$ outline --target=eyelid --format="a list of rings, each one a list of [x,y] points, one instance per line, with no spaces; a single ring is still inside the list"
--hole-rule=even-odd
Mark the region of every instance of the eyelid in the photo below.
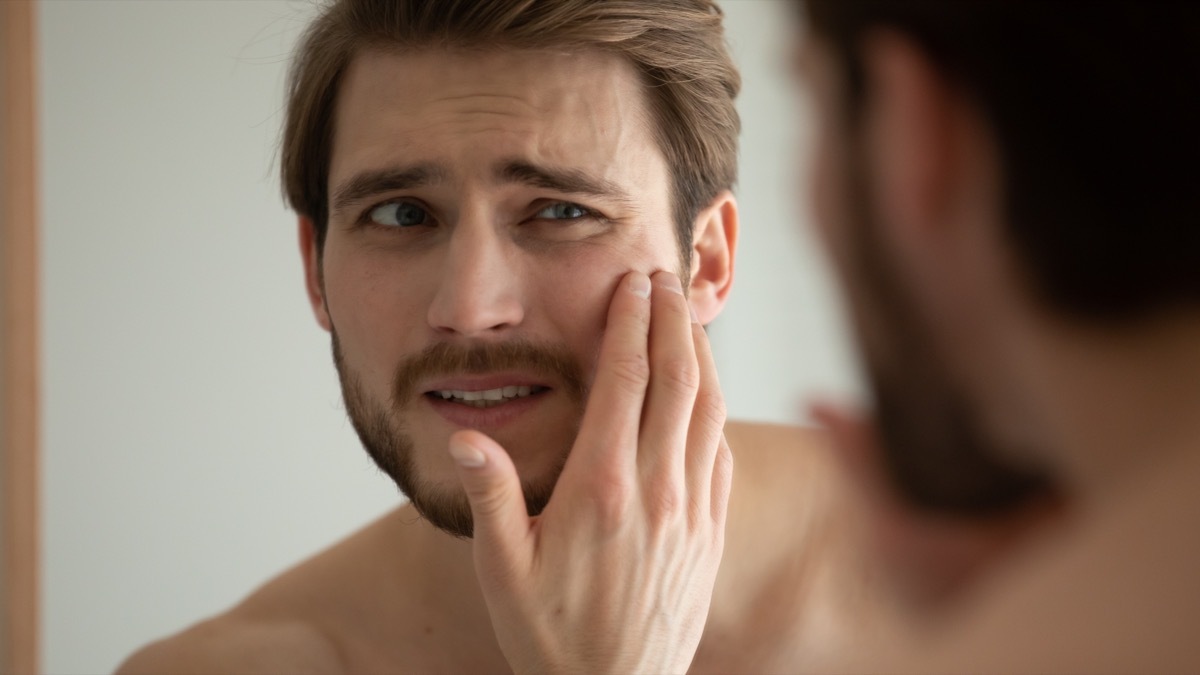
[[[580,202],[567,199],[543,199],[534,203],[532,212],[533,216],[542,211],[550,207],[561,204],[567,204],[580,208],[585,214],[583,217],[588,217],[603,221],[608,221],[608,219],[602,212],[595,208]]]
[[[406,203],[414,205],[424,210],[431,218],[434,217],[434,213],[430,206],[418,198],[405,196],[399,196],[385,199],[375,202],[373,202],[362,210],[356,222],[358,224],[372,224],[371,215],[376,209],[385,206],[400,203]]]

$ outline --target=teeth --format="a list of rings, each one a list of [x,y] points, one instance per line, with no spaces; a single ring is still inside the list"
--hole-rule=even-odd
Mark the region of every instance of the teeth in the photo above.
[[[534,393],[534,387],[528,386],[506,386],[506,387],[477,391],[453,390],[437,390],[431,393],[445,400],[453,400],[459,403],[481,408],[488,407],[505,401],[528,396]],[[536,387],[537,391],[542,391],[545,387]]]

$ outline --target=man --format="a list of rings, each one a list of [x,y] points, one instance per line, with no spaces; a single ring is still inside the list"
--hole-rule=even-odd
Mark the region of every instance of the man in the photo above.
[[[838,558],[840,534],[830,519],[837,487],[812,438],[796,430],[724,422],[724,411],[702,328],[720,312],[730,288],[739,217],[731,189],[736,173],[738,76],[724,47],[719,9],[709,0],[645,0],[628,2],[477,0],[347,0],[331,4],[306,34],[293,68],[282,157],[285,192],[297,212],[308,292],[318,323],[329,331],[348,413],[367,451],[412,502],[270,583],[229,612],[134,654],[123,671],[499,672],[509,670],[620,672],[792,670],[837,645],[857,575]],[[740,456],[734,481],[722,432]],[[618,574],[640,566],[651,574]]]
[[[1195,626],[1200,625],[1200,354],[1200,87],[1200,3],[960,2],[956,0],[809,0],[800,67],[817,112],[813,197],[822,235],[839,269],[875,392],[874,422],[826,407],[820,414],[867,485],[868,502],[881,504],[878,533],[913,597],[925,608],[909,643],[885,660],[851,668],[931,672],[1185,672],[1200,668]]]

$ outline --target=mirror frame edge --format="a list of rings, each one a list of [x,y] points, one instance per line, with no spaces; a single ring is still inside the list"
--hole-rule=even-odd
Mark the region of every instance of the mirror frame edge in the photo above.
[[[0,469],[3,565],[0,571],[6,591],[0,627],[0,673],[40,673],[40,474],[39,469],[41,396],[40,383],[39,238],[36,32],[36,0],[11,0],[0,3],[0,133],[0,169],[0,322],[3,330],[0,354],[0,394],[4,397],[0,426]]]

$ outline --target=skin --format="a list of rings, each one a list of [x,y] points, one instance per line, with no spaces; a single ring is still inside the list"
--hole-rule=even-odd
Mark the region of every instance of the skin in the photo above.
[[[437,341],[465,344],[520,338],[563,345],[579,363],[592,365],[603,334],[606,308],[620,278],[632,268],[648,274],[660,269],[674,270],[677,254],[669,223],[668,175],[661,155],[649,141],[637,82],[623,62],[591,63],[587,60],[555,58],[536,70],[532,55],[500,52],[482,69],[478,54],[416,53],[402,57],[370,51],[357,58],[344,83],[329,179],[332,194],[359,173],[398,166],[439,164],[451,175],[428,188],[376,193],[347,205],[333,204],[323,258],[324,289],[314,282],[315,250],[307,244],[310,297],[321,326],[336,326],[349,369],[358,374],[369,398],[388,400],[394,363]],[[492,434],[512,452],[521,474],[531,480],[546,475],[560,457],[541,448],[568,448],[580,413],[559,387],[553,387],[535,415],[526,415]],[[494,180],[493,167],[516,160],[541,167],[584,169],[596,181],[607,181],[624,195],[643,194],[636,203],[616,194],[589,196]],[[399,196],[424,204],[438,225],[401,232],[359,226],[362,212]],[[404,424],[418,448],[443,448],[457,426],[421,405],[405,411]],[[458,484],[447,454],[423,451],[416,456],[418,475],[440,487]],[[697,280],[691,303],[710,320],[720,308],[725,288]],[[534,216],[557,200],[580,204],[604,217],[552,220]],[[728,195],[710,210],[720,229],[722,212],[735,214]],[[576,83],[590,80],[594,86],[584,89]]]
[[[452,539],[404,506],[269,583],[230,611],[141,650],[122,667],[123,672],[218,670],[485,672],[709,672],[793,670],[823,662],[850,638],[873,629],[861,596],[866,579],[847,552],[840,475],[818,436],[792,428],[724,422],[724,408],[702,325],[717,316],[730,290],[738,222],[734,198],[724,192],[698,214],[685,298],[675,274],[679,253],[670,220],[669,173],[648,124],[640,82],[630,65],[612,55],[497,51],[486,55],[433,51],[403,54],[367,52],[356,58],[341,91],[330,180],[332,194],[355,175],[416,161],[442,166],[445,180],[418,188],[385,191],[333,208],[323,256],[317,251],[310,221],[299,222],[309,295],[320,326],[337,331],[347,363],[371,398],[387,401],[392,369],[401,359],[437,341],[500,341],[516,337],[562,345],[595,375],[584,416],[553,386],[534,411],[511,424],[470,432],[419,404],[400,412],[416,443],[418,473],[442,489],[466,491],[475,521],[475,540]],[[494,165],[515,159],[540,166],[579,168],[626,193],[627,199],[564,192],[496,179]],[[398,197],[420,200],[437,224],[418,233],[362,226],[360,216]],[[559,446],[571,449],[553,498],[539,518],[526,515],[517,480],[544,477],[561,457]],[[566,223],[537,216],[547,206],[564,200],[604,214]],[[631,290],[654,279],[647,298]]]
[[[879,436],[867,414],[825,406],[819,414],[860,480],[861,503],[875,506],[876,533],[907,559],[883,564],[908,569],[907,580],[955,577],[954,588],[912,599],[906,611],[910,633],[892,644],[881,660],[866,659],[846,666],[846,670],[914,672],[1180,672],[1194,669],[1200,657],[1192,629],[1200,619],[1200,588],[1193,579],[1200,562],[1200,542],[1193,533],[1200,502],[1194,487],[1200,479],[1200,347],[1200,317],[1184,309],[1119,327],[1087,324],[1064,317],[1037,297],[1002,238],[1001,173],[992,132],[977,107],[904,35],[879,31],[862,43],[867,95],[860,128],[847,131],[838,69],[819,36],[807,41],[799,66],[818,113],[814,170],[820,230],[846,280],[854,278],[841,251],[852,220],[829,195],[846,194],[847,132],[860,137],[877,232],[874,244],[884,250],[956,380],[999,448],[1023,447],[1006,459],[1038,462],[1057,478],[1064,502],[1054,509],[1033,508],[999,525],[947,525],[904,506],[881,478]],[[863,292],[846,281],[848,300]]]

